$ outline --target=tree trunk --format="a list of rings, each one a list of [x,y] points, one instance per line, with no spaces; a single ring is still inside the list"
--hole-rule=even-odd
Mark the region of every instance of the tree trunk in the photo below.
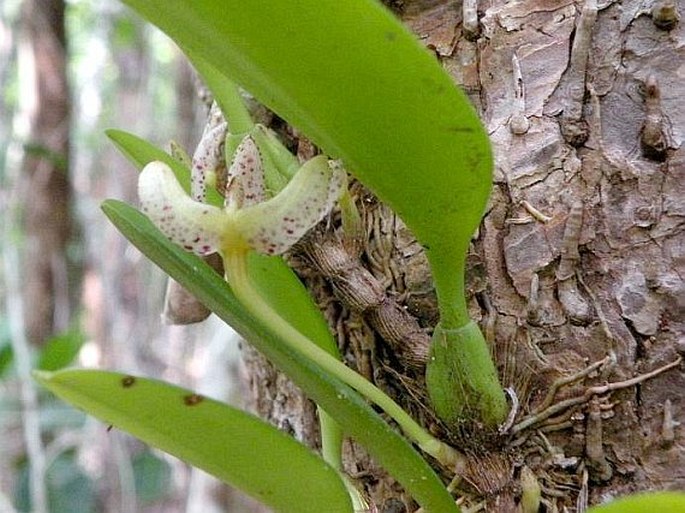
[[[22,19],[25,35],[24,45],[31,58],[26,71],[33,79],[33,90],[22,93],[31,98],[29,141],[25,144],[24,177],[25,233],[26,237],[25,276],[26,332],[30,341],[35,344],[43,343],[50,335],[67,328],[70,319],[69,272],[65,251],[72,227],[70,204],[71,195],[68,172],[70,104],[66,72],[66,43],[64,19],[65,5],[63,0],[28,0],[23,6]]]
[[[520,408],[506,433],[488,441],[445,431],[430,413],[420,370],[421,341],[436,321],[435,301],[425,258],[398,218],[361,189],[355,189],[367,229],[360,252],[330,229],[312,245],[305,242],[291,260],[321,304],[337,335],[346,362],[397,398],[415,416],[472,456],[472,468],[458,491],[469,506],[485,501],[486,511],[518,511],[522,484],[536,481],[542,488],[543,511],[582,511],[606,498],[641,490],[685,488],[684,431],[677,427],[685,406],[680,394],[685,380],[679,361],[685,338],[685,236],[685,155],[681,147],[685,122],[685,89],[680,86],[685,50],[685,31],[665,2],[657,0],[653,9],[641,1],[609,2],[558,0],[493,1],[479,4],[479,23],[474,23],[475,10],[447,0],[408,0],[392,3],[402,17],[471,98],[491,136],[495,152],[494,186],[489,207],[471,249],[468,272],[468,292],[472,317],[479,320],[496,357],[504,386],[514,390]],[[250,350],[246,359],[256,411],[315,447],[317,436],[315,407]],[[415,511],[417,505],[352,442],[346,446],[347,466],[381,512]],[[359,306],[341,290],[340,274],[323,271],[314,248],[327,245],[344,253],[376,295],[374,307]],[[384,308],[407,324],[404,341],[383,327]]]

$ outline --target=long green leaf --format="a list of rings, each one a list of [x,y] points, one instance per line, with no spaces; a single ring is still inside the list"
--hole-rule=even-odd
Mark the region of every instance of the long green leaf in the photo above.
[[[103,371],[71,369],[52,373],[42,371],[34,373],[38,380],[60,398],[98,418],[198,467],[251,495],[276,511],[284,513],[351,513],[352,505],[341,477],[317,455],[289,436],[255,417],[217,401],[202,397],[187,390],[160,381]]]
[[[402,217],[426,249],[432,265],[435,283],[442,306],[444,328],[457,328],[468,322],[463,291],[463,265],[469,239],[481,217],[490,188],[491,156],[488,140],[471,105],[432,56],[421,47],[414,37],[376,0],[249,0],[122,0],[177,41],[189,53],[206,60],[208,64],[240,84],[289,122],[301,129],[329,154],[343,159],[347,167]]]
[[[395,477],[424,508],[425,513],[458,513],[459,510],[440,480],[423,458],[418,455],[411,445],[378,416],[357,393],[335,378],[323,373],[308,360],[298,358],[285,349],[277,334],[271,332],[254,319],[236,299],[228,285],[204,261],[167,241],[144,215],[124,203],[108,199],[103,205],[104,212],[125,236],[149,258],[195,295],[206,305],[247,339],[273,363],[289,376],[315,401],[340,423],[345,432],[367,448],[370,454]]]
[[[587,513],[680,513],[685,512],[685,494],[678,492],[656,492],[654,493],[644,493],[615,500],[606,505],[596,506],[589,509]]]

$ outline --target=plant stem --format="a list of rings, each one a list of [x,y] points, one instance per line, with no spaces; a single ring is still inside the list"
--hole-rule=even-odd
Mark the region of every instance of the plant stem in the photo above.
[[[436,413],[451,426],[465,421],[478,419],[492,429],[505,421],[508,409],[505,396],[486,342],[477,324],[472,321],[457,329],[447,329],[438,323],[433,335],[429,362],[427,366],[426,381]]]
[[[247,251],[225,251],[224,258],[227,279],[238,299],[258,318],[295,351],[315,363],[324,370],[339,379],[384,410],[419,447],[445,465],[453,468],[464,459],[463,455],[434,437],[425,430],[388,396],[363,377],[326,352],[290,325],[268,305],[252,285],[247,270]]]

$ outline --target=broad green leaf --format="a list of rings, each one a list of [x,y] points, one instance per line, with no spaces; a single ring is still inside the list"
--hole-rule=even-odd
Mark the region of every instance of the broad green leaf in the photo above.
[[[149,258],[196,296],[208,307],[249,341],[273,363],[283,371],[315,401],[340,423],[345,432],[367,448],[377,462],[388,470],[424,508],[425,513],[456,513],[460,511],[439,479],[423,458],[356,393],[339,380],[324,373],[308,360],[298,358],[287,350],[276,334],[261,325],[236,299],[227,283],[223,280],[202,260],[167,241],[144,215],[124,203],[108,199],[102,206],[105,213],[124,235]]]
[[[685,512],[685,494],[677,492],[656,492],[654,493],[643,493],[615,500],[605,505],[591,507],[587,513],[680,513]]]
[[[481,218],[490,188],[492,160],[488,139],[471,105],[434,58],[420,46],[415,37],[375,0],[293,0],[289,1],[257,0],[123,0],[173,38],[192,57],[197,56],[250,91],[254,96],[309,136],[329,155],[342,158],[347,168],[400,215],[427,250],[441,303],[443,326],[454,329],[468,322],[463,291],[463,264],[470,237]]]
[[[323,511],[351,513],[352,507],[344,483],[338,474],[318,456],[286,434],[257,418],[227,405],[164,382],[105,371],[72,369],[52,373],[37,371],[35,377],[57,396],[92,415],[206,471],[246,492],[278,512],[287,513],[319,513]]]

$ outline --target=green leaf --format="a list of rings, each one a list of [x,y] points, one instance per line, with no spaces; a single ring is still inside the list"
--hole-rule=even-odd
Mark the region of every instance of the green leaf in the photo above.
[[[344,483],[338,474],[318,456],[289,436],[257,418],[222,403],[160,381],[95,370],[65,370],[52,373],[36,371],[37,380],[59,397],[119,429],[123,430],[212,474],[253,496],[276,511],[284,513],[319,513],[323,511],[350,513],[352,508]]]
[[[285,349],[285,344],[273,333],[256,321],[236,299],[227,283],[200,259],[169,242],[144,215],[122,202],[107,200],[102,207],[108,217],[132,243],[173,278],[194,294],[208,307],[249,341],[273,363],[283,371],[315,401],[340,423],[345,432],[365,447],[378,463],[386,468],[424,508],[425,513],[456,513],[460,511],[434,472],[405,439],[389,426],[359,395],[337,379],[324,373],[308,360],[298,358]]]
[[[347,168],[399,214],[427,250],[442,308],[444,327],[458,327],[469,322],[463,292],[463,266],[469,239],[481,219],[490,187],[492,160],[488,139],[470,103],[436,61],[392,15],[375,0],[322,1],[318,0],[292,0],[287,2],[226,0],[123,0],[173,38],[193,58],[198,56],[218,71],[236,81],[289,122],[298,127],[330,155],[342,158]]]
[[[43,370],[51,371],[65,367],[73,362],[85,341],[85,335],[77,330],[71,330],[50,338],[40,352],[37,368]]]
[[[639,494],[615,500],[608,504],[591,507],[587,513],[651,513],[655,512],[662,513],[681,513],[685,511],[685,494],[676,492],[656,492]]]

